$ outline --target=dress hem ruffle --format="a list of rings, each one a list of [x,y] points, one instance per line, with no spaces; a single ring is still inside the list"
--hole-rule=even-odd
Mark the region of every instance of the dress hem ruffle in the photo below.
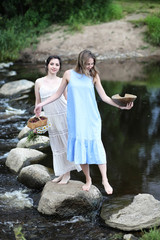
[[[106,155],[103,144],[101,140],[102,139],[97,139],[91,140],[71,138],[69,136],[68,141],[68,146],[67,157],[68,161],[73,162],[76,164],[106,164]]]
[[[58,176],[63,175],[68,172],[75,170],[79,171],[78,172],[82,170],[80,166],[80,165],[77,164],[77,166],[73,161],[73,163],[67,160],[67,156],[66,152],[57,153],[53,152],[53,168],[55,176]]]

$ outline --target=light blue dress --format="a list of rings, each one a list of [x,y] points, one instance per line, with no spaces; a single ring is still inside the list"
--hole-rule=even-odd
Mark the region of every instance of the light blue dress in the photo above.
[[[91,77],[87,77],[86,75],[78,73],[71,69],[71,73],[70,80],[68,85],[67,102],[67,114],[68,134],[67,157],[68,160],[77,164],[106,164],[106,155],[103,144],[101,140],[101,119],[96,101],[93,80]]]

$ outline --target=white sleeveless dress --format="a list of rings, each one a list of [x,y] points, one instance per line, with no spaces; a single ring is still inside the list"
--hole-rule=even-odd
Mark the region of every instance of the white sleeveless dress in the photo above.
[[[80,165],[77,165],[72,162],[67,161],[67,144],[68,138],[67,117],[66,118],[67,111],[67,102],[63,95],[60,98],[53,102],[48,104],[43,107],[45,115],[48,119],[48,124],[50,125],[48,129],[49,136],[51,149],[52,149],[53,157],[53,165],[55,176],[59,176],[64,174],[69,171],[74,170],[81,171],[81,169]],[[40,93],[41,101],[45,100],[56,92],[59,86],[58,87],[54,89],[49,89],[45,85],[41,86],[41,87],[39,91]]]

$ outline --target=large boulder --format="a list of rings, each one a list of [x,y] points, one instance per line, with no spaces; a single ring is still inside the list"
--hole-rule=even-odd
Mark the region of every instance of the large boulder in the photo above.
[[[23,138],[18,142],[17,147],[20,148],[29,148],[33,149],[42,150],[47,149],[50,145],[49,137],[45,136],[36,135],[36,138],[34,140],[30,140],[30,142],[27,137]]]
[[[105,208],[105,203],[102,207],[101,213],[101,217],[104,219],[106,224],[111,227],[122,230],[127,231],[134,231],[141,230],[147,228],[151,228],[160,225],[160,201],[156,200],[152,195],[148,194],[137,194],[139,195],[135,196],[132,203],[118,211],[118,212],[114,213],[109,216],[108,211],[109,210]]]
[[[19,80],[6,83],[0,88],[0,94],[4,95],[5,96],[10,96],[21,93],[25,93],[31,91],[31,90],[34,86],[34,83],[33,82],[28,80],[22,79],[23,80]]]
[[[29,127],[25,126],[19,133],[18,135],[18,139],[21,139],[28,136],[28,135],[31,130]]]
[[[100,208],[102,201],[102,195],[98,189],[94,186],[92,185],[90,190],[89,192],[81,190],[84,183],[83,183],[79,181],[69,181],[69,183],[64,185],[61,185],[50,181],[48,182],[47,182],[42,192],[41,198],[38,205],[38,211],[43,214],[50,215],[54,215],[58,217],[66,218],[71,217],[78,215],[90,215],[94,212]]]
[[[23,168],[22,169],[19,174],[18,177],[19,182],[23,183],[26,186],[33,189],[41,189],[47,182],[51,180],[51,176],[48,168],[42,165],[38,164],[34,164]]]
[[[41,162],[39,161],[43,160],[46,156],[47,155],[37,150],[32,149],[20,148],[13,148],[9,153],[7,157],[7,159],[5,163],[7,167],[9,167],[13,172],[18,173],[22,168],[31,164]]]

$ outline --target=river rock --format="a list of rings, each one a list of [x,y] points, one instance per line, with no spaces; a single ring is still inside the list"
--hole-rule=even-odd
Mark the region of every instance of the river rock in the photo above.
[[[42,165],[38,164],[35,164],[22,168],[18,176],[18,180],[26,186],[33,189],[41,189],[47,182],[51,180],[51,175],[50,177],[49,169],[46,167]]]
[[[27,137],[23,138],[18,142],[17,147],[20,148],[28,148],[40,150],[38,149],[42,150],[43,148],[43,150],[49,147],[50,145],[49,137],[45,136],[36,135],[36,138],[34,140],[30,140],[30,142]]]
[[[133,202],[126,207],[113,214],[109,217],[105,212],[105,210],[104,206],[102,206],[101,215],[107,225],[114,228],[119,229],[126,231],[134,231],[141,230],[147,228],[151,228],[155,226],[159,226],[160,224],[160,201],[156,200],[152,195],[148,194],[138,194],[138,195],[134,197]]]
[[[82,186],[85,184],[83,182],[70,180],[68,184],[62,185],[55,183],[51,181],[47,182],[42,192],[40,200],[38,206],[38,211],[43,214],[50,215],[54,215],[58,217],[66,218],[75,216],[80,215],[84,216],[89,215],[94,212],[98,210],[101,205],[102,201],[102,195],[98,189],[98,188],[93,185],[92,185],[90,190],[89,192],[85,191],[82,190]]]
[[[10,71],[5,74],[7,76],[13,76],[17,75],[16,71]]]
[[[28,99],[29,97],[29,95],[27,94],[23,94],[25,95],[12,99],[12,103],[14,101],[21,101],[25,99]]]
[[[22,93],[26,92],[25,93],[29,91],[33,88],[34,84],[33,82],[28,80],[22,79],[23,80],[14,81],[6,83],[0,88],[0,94],[4,95],[5,96],[11,96],[17,94]]]
[[[7,63],[0,63],[0,69],[7,68],[8,68],[13,65],[13,62],[9,62]]]
[[[32,149],[20,148],[13,148],[9,153],[7,157],[7,159],[5,163],[7,167],[9,167],[13,172],[18,173],[22,168],[31,164],[40,162],[40,161],[46,157],[46,154],[43,153],[37,150]]]
[[[23,139],[21,138],[27,137],[27,136],[31,129],[29,127],[25,126],[19,133],[18,135],[18,139]]]
[[[123,237],[124,240],[137,240],[139,239],[132,234],[125,234]]]

